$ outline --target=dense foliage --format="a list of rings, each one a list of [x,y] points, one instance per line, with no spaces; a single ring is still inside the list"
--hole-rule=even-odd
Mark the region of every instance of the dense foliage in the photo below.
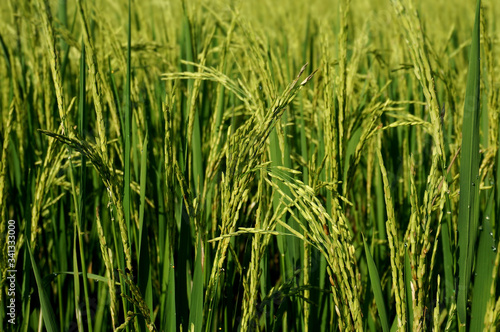
[[[222,331],[441,330],[497,330],[500,314],[498,230],[496,219],[500,215],[499,92],[499,5],[493,0],[476,5],[471,1],[354,0],[326,1],[90,1],[8,0],[0,2],[0,214],[1,273],[0,328],[17,331],[132,331]],[[15,310],[7,307],[14,298]]]

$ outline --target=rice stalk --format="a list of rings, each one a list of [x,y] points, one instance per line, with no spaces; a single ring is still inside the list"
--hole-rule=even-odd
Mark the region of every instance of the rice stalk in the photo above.
[[[397,316],[396,320],[398,329],[405,329],[407,324],[406,315],[406,301],[404,288],[403,269],[401,259],[400,246],[395,221],[396,223],[391,191],[386,170],[381,152],[381,142],[379,138],[378,142],[377,155],[382,176],[384,192],[384,196],[386,205],[387,213],[386,229],[390,251],[391,258],[390,259],[391,264],[392,286],[394,293],[396,310]]]
[[[234,151],[234,154],[230,154],[230,150],[226,148],[226,156],[227,164],[226,173],[222,175],[222,191],[221,193],[222,203],[225,208],[222,214],[222,234],[234,232],[237,220],[236,216],[242,205],[248,198],[248,184],[254,175],[251,171],[257,164],[263,151],[264,145],[269,135],[277,120],[283,113],[285,108],[291,101],[300,89],[312,78],[313,73],[307,77],[299,84],[297,84],[306,67],[303,66],[297,77],[289,86],[281,96],[276,100],[266,116],[264,124],[257,123],[252,129],[253,122],[249,122],[244,126],[237,130],[230,138],[229,143],[229,147],[233,146],[237,144],[243,148]],[[207,299],[212,299],[214,295],[216,282],[219,278],[226,256],[229,243],[229,239],[224,239],[218,243],[210,278],[207,287],[204,313],[206,315],[208,308],[208,303]],[[243,175],[238,177],[236,175],[236,170]],[[245,161],[243,165],[239,164]]]

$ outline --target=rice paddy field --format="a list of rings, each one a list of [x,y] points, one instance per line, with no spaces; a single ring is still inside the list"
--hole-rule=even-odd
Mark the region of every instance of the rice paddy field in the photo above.
[[[207,1],[7,0],[0,2],[0,287],[0,331],[498,331],[500,320],[499,250],[500,184],[499,123],[500,59],[498,1],[414,0]]]

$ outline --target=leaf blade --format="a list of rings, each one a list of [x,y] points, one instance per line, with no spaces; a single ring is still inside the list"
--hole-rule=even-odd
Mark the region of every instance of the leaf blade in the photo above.
[[[470,54],[463,120],[462,137],[462,148],[460,170],[460,194],[458,224],[458,235],[459,257],[458,262],[459,272],[458,295],[457,308],[459,322],[462,328],[466,326],[467,318],[467,310],[468,288],[471,276],[475,245],[477,234],[479,204],[478,206],[479,190],[479,174],[479,121],[480,75],[480,29],[480,0],[478,0],[477,5]]]

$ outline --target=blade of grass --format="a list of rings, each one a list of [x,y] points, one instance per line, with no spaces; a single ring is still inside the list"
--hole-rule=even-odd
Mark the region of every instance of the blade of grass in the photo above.
[[[45,286],[51,283],[53,280],[62,275],[75,275],[75,272],[71,271],[62,271],[60,272],[56,272],[46,276],[42,279]],[[87,273],[87,276],[89,280],[94,280],[98,282],[103,282],[107,283],[109,280],[109,278],[99,275],[91,273]],[[77,273],[79,275],[83,275],[82,271]]]
[[[490,290],[493,279],[492,274],[495,262],[497,248],[491,225],[490,218],[493,212],[493,190],[491,190],[486,208],[482,226],[480,226],[480,230],[479,243],[477,253],[477,265],[475,271],[473,295],[470,327],[470,331],[483,331],[484,325],[484,321],[488,302],[490,299]]]
[[[368,267],[371,284],[377,306],[377,308],[381,322],[381,325],[384,332],[389,332],[389,327],[387,314],[380,279],[377,268],[374,261],[369,248],[363,235],[363,240],[366,256]]]
[[[465,331],[467,324],[467,303],[475,249],[478,225],[479,201],[479,164],[480,160],[479,149],[479,117],[480,87],[480,15],[480,0],[477,0],[475,20],[469,59],[469,66],[466,90],[462,134],[462,148],[460,168],[460,195],[458,219],[458,246],[459,250],[458,267],[459,274],[457,307],[460,329]]]
[[[408,325],[410,330],[413,325],[414,316],[413,311],[413,302],[412,277],[412,273],[410,259],[408,253],[407,247],[405,247],[404,268],[404,274],[406,293],[406,299],[408,319]]]
[[[127,42],[127,64],[126,81],[124,101],[125,105],[124,110],[125,114],[124,131],[125,148],[124,153],[124,195],[123,202],[125,222],[128,232],[128,242],[131,243],[130,204],[130,160],[131,138],[131,118],[132,114],[131,105],[131,31],[131,0],[128,0],[128,19]],[[130,271],[133,268],[127,264]]]
[[[456,296],[455,287],[455,280],[453,272],[454,259],[452,254],[451,233],[452,220],[451,203],[448,195],[446,195],[446,201],[445,205],[446,209],[446,213],[444,216],[442,223],[441,238],[443,254],[443,258],[445,282],[445,304],[449,307],[453,303],[455,303]]]
[[[172,254],[170,253],[168,268],[169,273],[168,274],[168,289],[166,305],[166,311],[165,316],[163,319],[162,330],[169,331],[175,331],[177,326],[176,301],[175,303],[176,295],[175,268],[173,264],[174,260]]]
[[[27,240],[25,243],[31,262],[32,269],[34,274],[37,286],[40,302],[43,320],[45,324],[46,328],[48,332],[55,332],[59,331],[53,310],[49,299],[43,286],[43,282],[30,246],[29,242]]]
[[[191,296],[191,303],[190,308],[189,323],[188,327],[189,331],[198,332],[202,331],[203,317],[203,291],[204,287],[203,282],[203,254],[202,249],[201,236],[198,236],[198,243],[194,268],[194,276],[192,285]]]
[[[78,238],[78,230],[75,224],[74,230],[73,243],[73,268],[74,274],[73,272],[74,290],[74,297],[75,313],[78,329],[78,331],[83,331],[83,325],[82,314],[80,305],[81,293],[80,280],[80,276],[81,272],[79,272],[78,261],[78,244],[77,246]]]

